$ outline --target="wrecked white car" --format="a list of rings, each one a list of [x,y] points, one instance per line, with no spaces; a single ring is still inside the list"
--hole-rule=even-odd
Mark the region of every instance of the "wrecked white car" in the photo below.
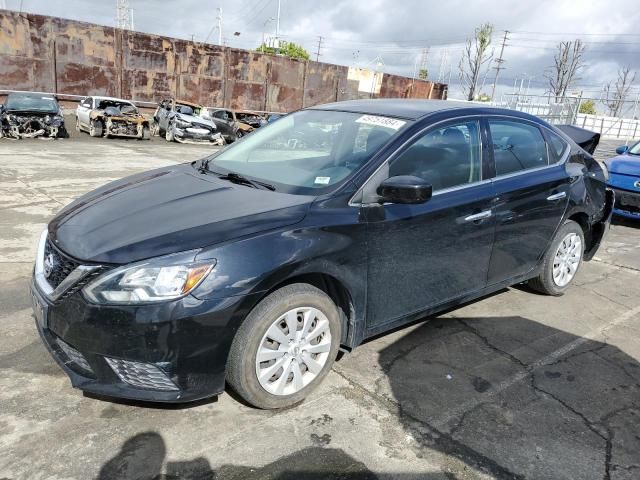
[[[210,143],[216,145],[223,145],[225,141],[222,134],[218,130],[216,123],[209,119],[203,118],[204,107],[193,103],[172,99],[167,99],[160,102],[154,114],[154,133],[165,137],[168,142],[176,141],[182,143]]]
[[[7,97],[5,105],[0,105],[0,138],[5,137],[17,139],[41,137],[56,138],[64,138],[68,137],[64,122],[62,111],[57,101],[53,96],[29,93],[10,93]]]
[[[76,128],[77,132],[86,131],[93,137],[125,137],[149,140],[151,136],[149,120],[142,115],[134,104],[126,100],[108,97],[86,97],[78,106],[76,110]]]

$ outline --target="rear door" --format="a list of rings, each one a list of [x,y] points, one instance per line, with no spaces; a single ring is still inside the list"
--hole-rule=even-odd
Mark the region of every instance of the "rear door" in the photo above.
[[[368,224],[368,256],[367,325],[370,330],[384,331],[383,325],[479,290],[485,287],[494,234],[494,220],[492,210],[493,193],[491,181],[486,179],[483,170],[483,144],[479,120],[472,118],[457,120],[435,126],[421,134],[406,148],[392,157],[386,170],[385,164],[370,180],[364,191],[373,191],[386,177],[406,175],[419,176],[433,185],[433,197],[425,203],[414,205],[365,203],[362,208]]]
[[[562,219],[568,203],[568,193],[571,180],[565,168],[564,162],[569,149],[568,144],[552,149],[547,143],[541,127],[535,123],[509,117],[489,117],[487,121],[488,131],[491,142],[495,170],[494,187],[496,198],[493,209],[496,223],[495,240],[488,275],[489,285],[529,273],[538,265]]]

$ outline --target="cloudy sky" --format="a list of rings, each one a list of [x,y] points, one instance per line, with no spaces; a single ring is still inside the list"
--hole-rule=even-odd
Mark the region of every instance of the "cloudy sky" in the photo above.
[[[627,64],[638,71],[637,85],[631,93],[635,96],[640,92],[640,5],[634,0],[585,1],[561,0],[512,1],[508,0],[449,0],[445,1],[405,0],[281,0],[280,34],[282,38],[302,44],[315,57],[319,35],[323,36],[320,61],[347,65],[372,66],[381,61],[383,71],[411,76],[424,48],[429,47],[427,63],[430,79],[451,81],[450,97],[461,97],[457,70],[464,42],[481,23],[489,22],[494,25],[493,46],[496,58],[505,29],[511,31],[504,55],[506,70],[502,70],[497,95],[513,91],[514,84],[535,93],[543,93],[547,85],[543,72],[552,65],[555,46],[561,40],[582,39],[588,48],[577,88],[586,96],[600,98],[604,82],[615,80],[619,68]],[[216,25],[217,6],[223,10],[223,35],[228,45],[241,48],[256,48],[263,35],[274,35],[277,0],[128,0],[134,11],[135,30],[201,41],[217,42],[218,32],[211,29]],[[115,0],[4,0],[7,8],[110,25],[115,25]],[[490,92],[494,71],[486,76],[484,91]]]

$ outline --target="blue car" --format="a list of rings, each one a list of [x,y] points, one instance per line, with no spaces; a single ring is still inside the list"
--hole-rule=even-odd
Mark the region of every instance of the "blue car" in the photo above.
[[[610,173],[608,184],[614,190],[616,199],[614,210],[614,214],[628,218],[635,219],[640,219],[640,141],[631,146],[621,146],[616,149],[617,156],[609,159],[605,161]]]

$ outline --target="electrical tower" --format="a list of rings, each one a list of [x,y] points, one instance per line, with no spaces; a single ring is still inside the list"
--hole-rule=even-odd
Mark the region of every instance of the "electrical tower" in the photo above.
[[[507,30],[505,30],[500,52],[499,58],[495,60],[497,66],[493,67],[496,71],[492,88],[491,101],[494,101],[496,87],[500,71],[506,67],[501,66],[504,62],[503,55],[507,40],[508,40],[508,34],[511,33]]]
[[[426,78],[422,78],[422,72],[427,71],[427,57],[429,52],[429,48],[427,47],[422,50],[422,51],[419,70],[418,71],[418,77],[423,80],[426,80]]]
[[[133,19],[133,9],[129,5],[128,0],[116,0],[116,27],[125,30],[134,30]]]

